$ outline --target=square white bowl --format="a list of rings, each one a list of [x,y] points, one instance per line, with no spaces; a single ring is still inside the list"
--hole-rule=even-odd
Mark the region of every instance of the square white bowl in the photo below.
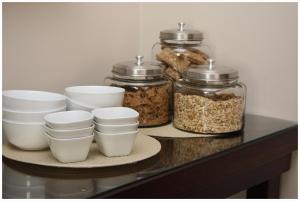
[[[116,134],[106,134],[95,131],[95,137],[97,145],[101,153],[108,157],[110,157],[125,156],[130,154],[132,150],[138,131],[124,133]]]
[[[73,111],[68,111],[52,113],[45,116],[44,119],[46,123],[47,126],[53,129],[57,129],[66,130],[75,129],[86,128],[91,126],[93,121],[93,115],[89,112],[81,110],[75,110]]]
[[[93,140],[94,136],[93,134],[89,136],[85,137],[68,139],[60,139],[54,138],[46,133],[44,133],[48,141],[49,146],[52,154],[57,160],[63,163],[67,163],[84,161],[87,157],[90,149],[91,144]]]
[[[136,122],[132,124],[127,124],[115,125],[111,125],[99,124],[95,122],[94,121],[95,127],[95,128],[98,132],[112,134],[117,134],[121,133],[132,132],[137,131],[139,124],[139,122]]]
[[[86,137],[92,135],[94,130],[94,123],[93,125],[87,128],[78,129],[66,130],[60,130],[52,129],[45,125],[44,128],[45,132],[51,136],[58,139],[66,139],[77,138]]]
[[[105,108],[98,108],[93,110],[92,113],[94,116],[94,121],[99,124],[117,125],[124,124],[132,124],[138,121],[139,115],[139,113],[133,109],[126,107],[107,107]]]

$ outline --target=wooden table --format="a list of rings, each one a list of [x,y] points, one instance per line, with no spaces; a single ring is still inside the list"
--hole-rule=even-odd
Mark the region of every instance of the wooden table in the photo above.
[[[3,197],[11,197],[13,191],[11,177],[17,175],[21,186],[29,179],[39,179],[44,190],[39,196],[50,198],[84,198],[88,197],[97,198],[101,197],[112,198],[226,198],[247,188],[247,198],[279,198],[280,175],[290,168],[291,153],[297,149],[297,123],[278,119],[253,115],[246,115],[244,131],[224,137],[210,138],[187,138],[183,139],[163,138],[158,138],[162,145],[162,150],[158,155],[145,161],[130,165],[108,168],[84,170],[70,170],[55,168],[47,168],[21,163],[3,158],[4,163],[3,176]],[[67,183],[55,189],[55,183]],[[34,187],[27,186],[27,195]],[[20,187],[15,187],[16,193]],[[16,198],[23,197],[15,194]],[[36,196],[32,193],[32,198]]]

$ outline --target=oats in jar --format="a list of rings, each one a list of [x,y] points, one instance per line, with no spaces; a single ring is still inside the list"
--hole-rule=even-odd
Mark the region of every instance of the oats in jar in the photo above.
[[[191,95],[180,93],[176,93],[174,101],[174,124],[177,128],[198,133],[223,133],[237,131],[241,129],[243,122],[244,102],[242,98],[233,94],[228,94],[216,95],[212,97],[208,98],[200,95]]]

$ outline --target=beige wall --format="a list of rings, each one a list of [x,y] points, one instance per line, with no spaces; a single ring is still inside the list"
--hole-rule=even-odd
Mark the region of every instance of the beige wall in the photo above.
[[[223,65],[232,66],[240,71],[241,80],[245,82],[248,87],[247,108],[248,112],[270,116],[278,117],[286,119],[297,120],[297,3],[291,3],[196,3],[159,4],[149,3],[142,6],[141,40],[140,44],[143,51],[148,52],[153,44],[158,38],[159,31],[165,29],[177,27],[177,22],[181,21],[185,21],[190,27],[202,30],[204,34],[215,53],[218,64]]]
[[[247,112],[297,121],[297,19],[297,3],[174,3],[170,4],[164,3],[146,3],[141,6],[141,36],[140,47],[142,51],[149,52],[152,46],[158,39],[159,31],[177,26],[177,22],[184,21],[192,28],[203,30],[206,43],[210,44],[216,58],[218,64],[223,65],[231,66],[239,70],[240,74],[240,79],[248,85],[247,100]],[[297,189],[297,151],[293,155],[292,166],[291,170],[282,176],[281,196],[285,198],[298,198]]]
[[[141,6],[141,24],[140,49],[144,52],[148,52],[153,44],[158,38],[159,31],[177,26],[177,22],[184,21],[192,28],[199,29],[203,31],[207,42],[213,50],[218,64],[222,65],[231,66],[239,70],[241,79],[248,86],[247,99],[247,112],[297,121],[297,64],[297,58],[298,54],[297,49],[297,3],[181,3],[148,3]],[[297,152],[294,152],[292,160],[292,166],[291,170],[283,175],[281,189],[281,196],[285,198],[297,198],[298,194],[297,177],[298,162]],[[237,197],[243,197],[244,193],[240,193]]]
[[[91,3],[48,4],[44,3],[27,4],[17,3],[4,3],[3,16],[3,89],[31,89],[46,90],[62,92],[64,87],[74,85],[103,84],[103,78],[108,75],[112,64],[119,61],[130,59],[140,51],[149,59],[151,45],[157,41],[159,30],[175,27],[178,21],[185,21],[193,28],[202,30],[212,48],[215,52],[218,64],[232,66],[240,71],[241,79],[248,85],[247,112],[297,121],[297,3],[174,3],[170,4],[162,3],[125,4]],[[297,198],[297,152],[294,153],[291,170],[283,176],[282,181],[281,196],[285,198]]]
[[[91,84],[96,85],[103,84],[103,80],[110,72],[110,68],[115,62],[125,60],[135,56],[138,49],[139,38],[138,15],[138,10],[139,6],[137,4],[97,3],[31,3],[4,3],[3,16],[3,89],[25,89],[46,90],[62,92],[65,87],[75,85],[87,85]]]

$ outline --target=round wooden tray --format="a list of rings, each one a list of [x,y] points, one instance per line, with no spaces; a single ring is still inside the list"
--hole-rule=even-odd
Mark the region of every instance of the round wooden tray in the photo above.
[[[94,168],[105,167],[116,166],[134,163],[140,161],[147,159],[159,153],[161,146],[160,142],[153,138],[142,134],[138,134],[132,151],[129,156],[115,157],[107,157],[101,154],[98,149],[96,143],[92,144],[88,157],[86,161],[71,163],[62,163],[56,160],[52,155],[50,149],[45,150],[41,151],[27,151],[21,150],[8,143],[3,145],[2,153],[4,157],[17,161],[21,162],[26,163],[51,167],[76,168]]]

